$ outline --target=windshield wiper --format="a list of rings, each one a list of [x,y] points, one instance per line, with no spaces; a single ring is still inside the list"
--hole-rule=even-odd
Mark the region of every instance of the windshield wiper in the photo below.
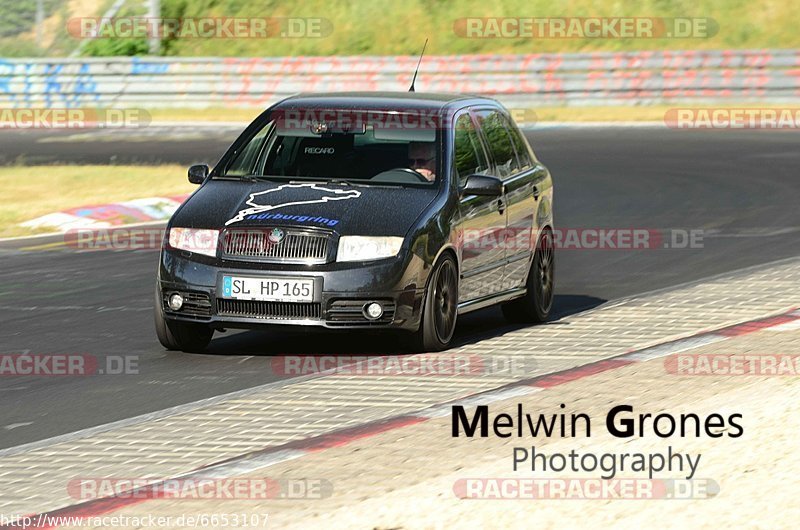
[[[274,180],[274,178],[269,176],[248,174],[248,175],[235,176],[233,175],[224,175],[214,178],[218,179],[229,180],[235,180],[251,182],[255,182],[265,180]]]
[[[334,178],[321,180],[316,180],[312,178],[307,178],[309,179],[291,180],[289,184],[315,183],[313,184],[336,184],[346,186],[364,186],[364,184],[356,183],[351,180],[338,178]]]
[[[213,180],[221,180],[242,181],[242,180],[249,181],[253,181],[253,179],[248,176],[221,175],[217,175],[212,177]]]

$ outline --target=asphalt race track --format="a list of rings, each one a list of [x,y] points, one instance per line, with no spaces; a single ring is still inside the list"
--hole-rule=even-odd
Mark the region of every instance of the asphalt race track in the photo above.
[[[556,180],[556,222],[560,228],[629,228],[703,230],[703,247],[694,249],[616,250],[564,250],[557,254],[556,317],[593,307],[610,300],[800,254],[800,178],[800,144],[796,133],[757,131],[679,131],[659,129],[548,128],[528,133],[538,156],[549,166]],[[164,352],[154,336],[151,309],[157,255],[155,251],[78,253],[63,249],[21,251],[19,247],[35,244],[30,241],[0,244],[3,280],[0,286],[0,353],[77,353],[138,356],[139,375],[100,375],[89,377],[0,377],[0,408],[6,424],[0,426],[1,449],[277,380],[270,372],[270,356],[283,353],[374,354],[392,352],[385,344],[397,342],[373,335],[359,336],[355,348],[352,334],[283,330],[218,334],[205,355]],[[192,129],[191,133],[150,130],[146,135],[99,138],[99,133],[44,132],[0,133],[0,163],[96,163],[213,162],[237,134],[237,129]],[[461,318],[456,343],[467,344],[510,329],[495,308]]]

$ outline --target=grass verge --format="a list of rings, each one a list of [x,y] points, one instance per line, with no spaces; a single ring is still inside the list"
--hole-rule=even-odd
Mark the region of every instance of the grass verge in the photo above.
[[[19,223],[50,213],[74,207],[117,202],[145,197],[177,195],[190,192],[196,187],[187,181],[186,168],[176,165],[156,166],[22,166],[0,167],[0,237],[9,237],[31,235],[37,232],[28,228],[20,227]],[[38,232],[47,232],[51,230],[42,229]]]

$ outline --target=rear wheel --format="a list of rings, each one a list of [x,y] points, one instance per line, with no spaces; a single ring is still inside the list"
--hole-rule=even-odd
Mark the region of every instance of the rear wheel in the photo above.
[[[537,323],[544,322],[548,319],[554,298],[554,247],[552,233],[549,229],[544,231],[538,242],[526,283],[526,295],[503,305],[502,310],[504,315],[510,322],[519,323]]]
[[[179,350],[192,353],[202,352],[209,344],[213,335],[213,329],[204,324],[169,320],[164,317],[162,303],[157,289],[156,288],[155,305],[154,311],[156,334],[163,347],[169,350]]]
[[[458,293],[458,285],[457,268],[454,258],[447,253],[438,263],[433,272],[426,292],[421,321],[416,337],[416,348],[425,351],[439,351],[447,348],[454,334],[457,317]]]

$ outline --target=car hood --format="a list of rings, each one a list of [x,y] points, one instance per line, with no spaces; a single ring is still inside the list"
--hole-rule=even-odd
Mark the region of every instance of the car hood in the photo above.
[[[437,195],[438,188],[387,186],[352,186],[322,183],[243,182],[239,181],[210,180],[192,195],[173,217],[171,226],[202,228],[243,228],[279,226],[288,227],[313,227],[329,229],[343,235],[405,235],[413,223]]]

